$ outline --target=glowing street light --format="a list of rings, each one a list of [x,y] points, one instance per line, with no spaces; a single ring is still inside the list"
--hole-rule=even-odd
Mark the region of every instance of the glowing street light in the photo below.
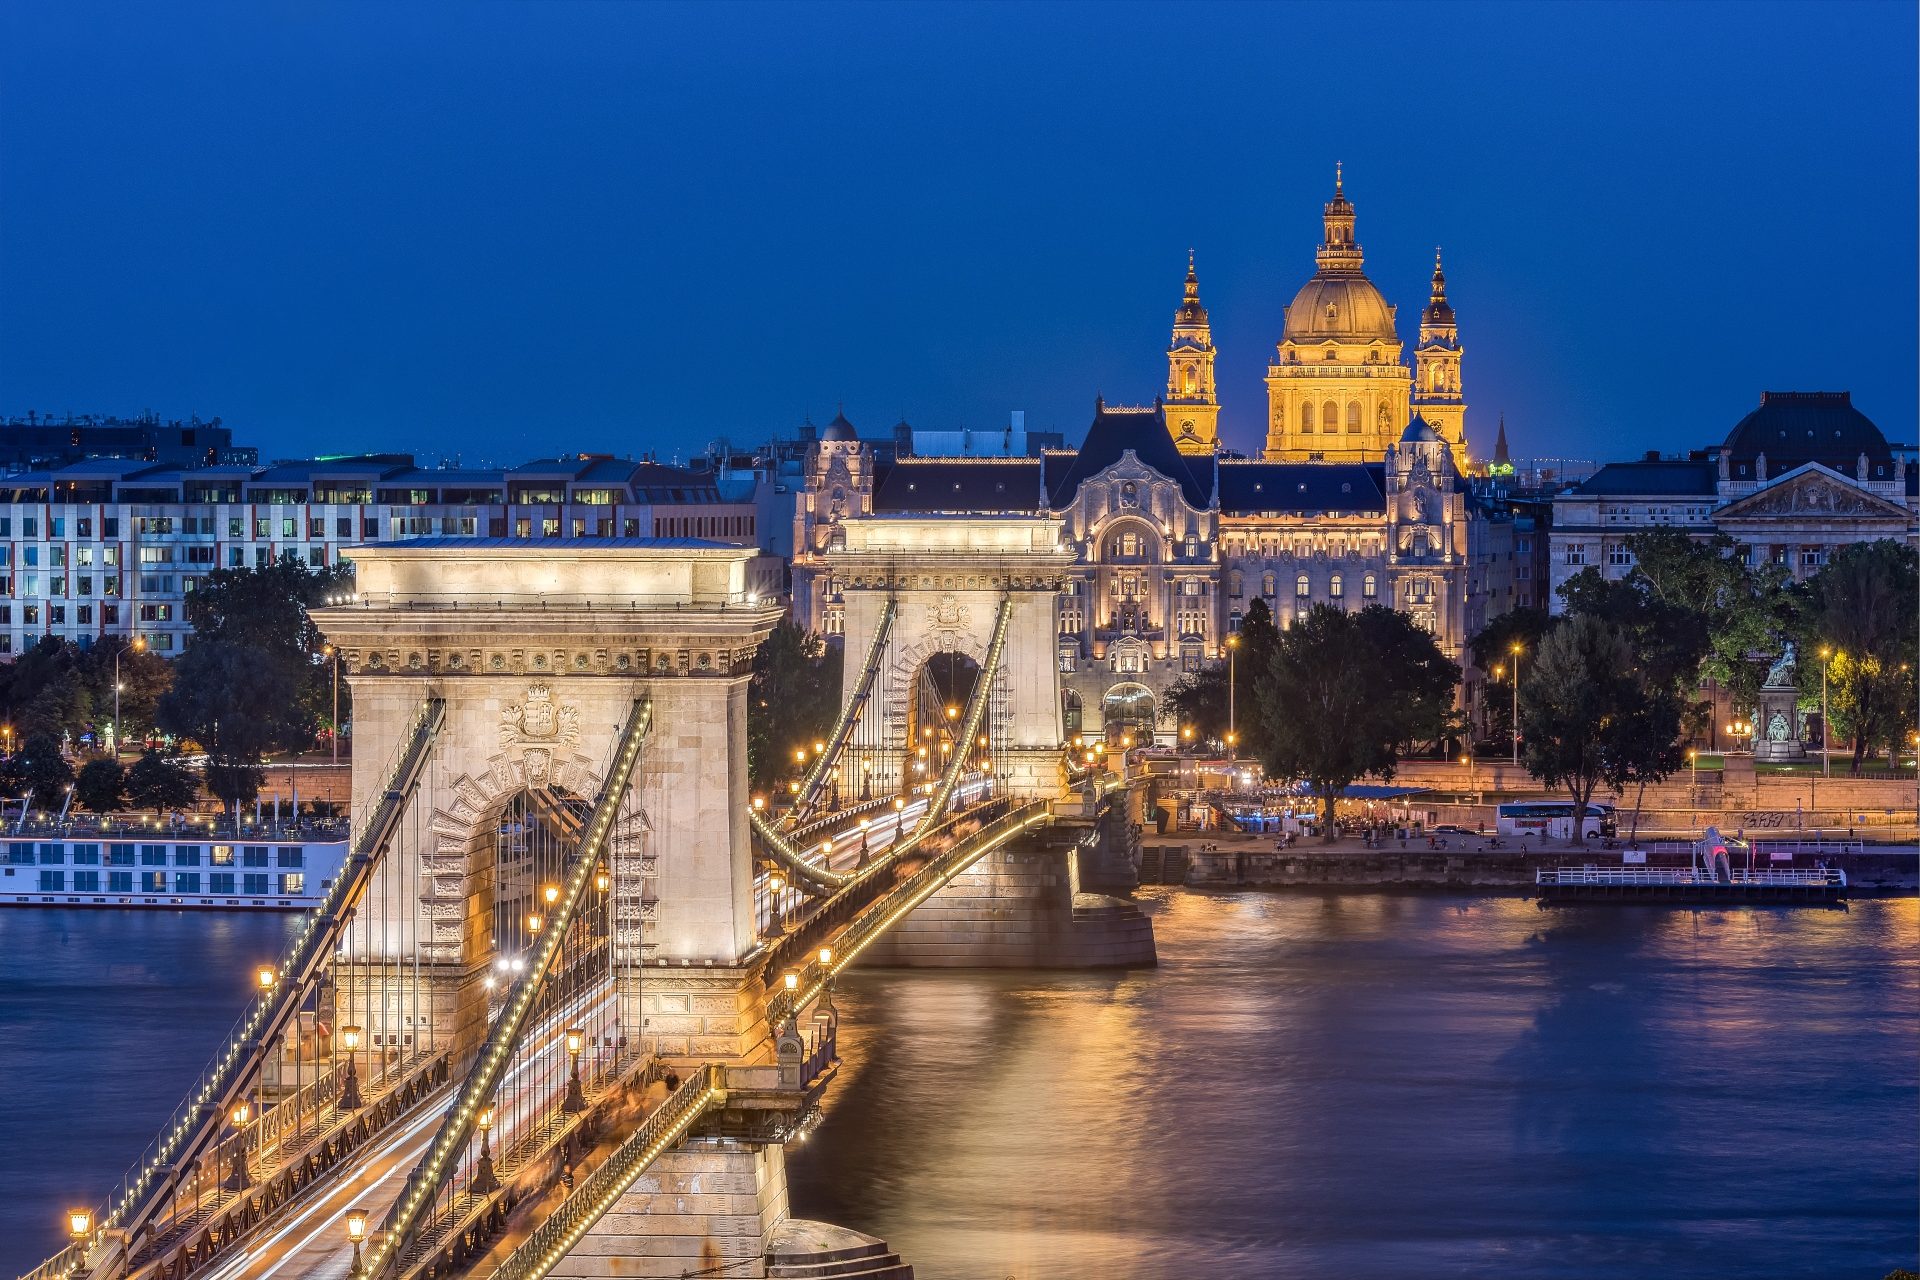
[[[356,1066],[357,1051],[362,1041],[362,1027],[349,1024],[341,1028],[341,1043],[347,1054],[346,1074],[339,1097],[338,1108],[342,1114],[364,1106]]]
[[[543,899],[548,907],[552,908],[556,903],[561,891],[557,885],[549,884],[542,888]]]
[[[490,1147],[490,1130],[495,1120],[495,1107],[487,1104],[478,1114],[475,1123],[480,1135],[480,1147],[474,1176],[470,1186],[474,1194],[483,1195],[500,1190],[501,1186],[494,1167]]]
[[[77,1244],[82,1244],[91,1233],[91,1213],[85,1209],[74,1209],[67,1212],[68,1231],[70,1238]]]
[[[354,1209],[347,1214],[345,1222],[348,1236],[352,1244],[352,1258],[348,1276],[356,1280],[364,1275],[364,1266],[361,1251],[361,1245],[365,1238],[369,1215],[364,1209]]]
[[[537,935],[541,932],[544,922],[541,915],[534,913],[529,913],[526,919],[527,932],[531,935]]]
[[[271,965],[261,965],[256,970],[255,977],[259,988],[263,993],[271,991],[276,984],[278,977],[277,970]]]
[[[568,1114],[578,1114],[586,1110],[586,1105],[579,1070],[579,1059],[585,1045],[586,1031],[576,1027],[565,1030],[565,1047],[570,1060],[570,1075],[561,1110]]]

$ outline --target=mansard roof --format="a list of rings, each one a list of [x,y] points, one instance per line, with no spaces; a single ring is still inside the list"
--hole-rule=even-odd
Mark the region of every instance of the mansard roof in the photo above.
[[[1647,459],[1643,461],[1610,463],[1571,489],[1572,493],[1585,496],[1715,496],[1717,489],[1717,468],[1715,463],[1704,460]]]
[[[1049,468],[1048,500],[1055,510],[1067,506],[1083,483],[1118,462],[1130,449],[1140,462],[1179,484],[1187,503],[1197,509],[1206,509],[1210,503],[1211,458],[1188,458],[1178,452],[1167,426],[1163,408],[1158,404],[1137,408],[1111,407],[1097,399],[1095,417],[1073,463],[1055,478]]]
[[[1885,467],[1891,462],[1889,446],[1879,427],[1851,404],[1849,392],[1791,392],[1763,391],[1761,405],[1738,422],[1725,440],[1738,478],[1752,474],[1741,469],[1765,453],[1769,475],[1778,475],[1808,461],[1818,461],[1843,474],[1852,474],[1862,453],[1870,463]],[[1882,469],[1877,477],[1883,479],[1889,474]]]
[[[1306,462],[1282,463],[1222,461],[1218,463],[1220,511],[1224,514],[1249,514],[1273,511],[1301,512],[1384,513],[1384,464]]]
[[[1030,458],[927,459],[904,458],[890,464],[876,463],[872,508],[877,515],[952,512],[1031,512],[1041,509],[1042,460]]]

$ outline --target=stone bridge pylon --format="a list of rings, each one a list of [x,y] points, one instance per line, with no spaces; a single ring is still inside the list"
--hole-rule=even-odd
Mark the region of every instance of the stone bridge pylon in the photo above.
[[[781,614],[779,602],[756,597],[747,584],[749,549],[627,540],[571,541],[564,545],[485,539],[424,539],[355,549],[356,601],[316,611],[315,618],[340,655],[354,698],[353,811],[370,813],[386,782],[390,744],[402,743],[425,698],[442,700],[445,718],[424,776],[400,824],[417,836],[380,865],[360,910],[378,923],[349,934],[348,955],[362,964],[417,968],[436,1033],[459,1052],[478,1044],[501,967],[542,907],[526,844],[541,821],[560,829],[599,795],[612,754],[637,704],[648,705],[651,725],[608,844],[610,956],[619,995],[611,1019],[614,1037],[668,1054],[739,1058],[766,1036],[737,964],[756,944],[745,756],[746,686],[754,651]],[[370,1033],[380,1043],[385,1002],[374,997]]]
[[[844,600],[845,671],[842,702],[853,699],[863,675],[859,665],[894,605],[875,680],[875,725],[850,741],[845,776],[871,773],[887,786],[911,785],[915,743],[914,711],[925,673],[951,656],[976,669],[984,663],[1003,599],[1012,605],[1005,647],[994,681],[987,727],[997,773],[1010,795],[1050,800],[1064,789],[1062,708],[1056,654],[1057,600],[1074,560],[1060,519],[1044,516],[923,516],[856,517],[842,522],[827,558],[835,588]]]

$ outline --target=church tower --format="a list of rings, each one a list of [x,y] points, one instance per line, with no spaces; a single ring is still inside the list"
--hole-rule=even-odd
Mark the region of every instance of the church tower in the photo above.
[[[1286,313],[1284,329],[1267,372],[1268,418],[1263,458],[1272,461],[1379,462],[1409,421],[1410,377],[1395,323],[1395,311],[1365,274],[1363,253],[1356,237],[1355,207],[1344,194],[1343,174],[1337,166],[1335,192],[1323,211],[1323,242],[1316,252],[1317,272],[1296,294]]]
[[[1214,369],[1215,354],[1207,311],[1200,300],[1193,255],[1190,249],[1182,303],[1176,312],[1168,354],[1168,382],[1165,400],[1166,421],[1180,453],[1190,455],[1210,455],[1218,449],[1218,407]]]
[[[1447,298],[1440,252],[1437,248],[1429,302],[1422,314],[1415,357],[1415,371],[1411,404],[1413,412],[1430,424],[1452,448],[1455,463],[1465,471],[1468,461],[1464,429],[1465,404],[1461,379],[1462,348],[1459,341],[1455,314]]]

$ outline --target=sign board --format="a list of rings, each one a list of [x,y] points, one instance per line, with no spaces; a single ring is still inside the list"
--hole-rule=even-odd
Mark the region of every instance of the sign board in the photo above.
[[[1769,855],[1771,861],[1779,862],[1782,861],[1790,861],[1794,855],[1790,852],[1771,851]]]
[[[1644,850],[1627,850],[1622,853],[1623,864],[1646,864],[1647,856]]]

